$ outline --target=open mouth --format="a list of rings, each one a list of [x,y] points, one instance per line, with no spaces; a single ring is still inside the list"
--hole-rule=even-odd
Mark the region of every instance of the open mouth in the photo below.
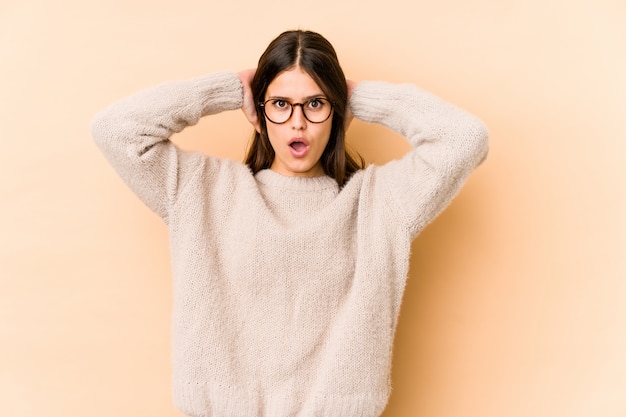
[[[291,143],[290,144],[289,146],[297,152],[301,152],[305,150],[307,146],[304,142],[299,141],[295,141]]]
[[[301,138],[294,138],[290,141],[289,146],[291,149],[291,155],[297,158],[301,158],[305,157],[308,153],[309,149],[309,145],[305,139]]]

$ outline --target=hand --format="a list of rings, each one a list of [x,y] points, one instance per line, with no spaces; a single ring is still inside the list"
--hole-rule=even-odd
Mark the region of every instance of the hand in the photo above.
[[[347,80],[348,94],[347,101],[346,110],[344,118],[344,130],[347,131],[354,117],[350,109],[350,100],[352,93],[356,87],[357,83],[351,80]]]
[[[244,95],[243,99],[242,110],[247,119],[252,125],[256,131],[260,133],[260,123],[253,98],[251,87],[251,83],[257,68],[253,68],[241,71],[237,74],[242,82]]]

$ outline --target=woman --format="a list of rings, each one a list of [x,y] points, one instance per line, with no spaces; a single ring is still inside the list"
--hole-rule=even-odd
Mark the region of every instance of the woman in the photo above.
[[[176,406],[189,416],[285,417],[290,416],[380,416],[389,397],[391,348],[407,272],[411,241],[446,206],[470,173],[487,155],[487,135],[484,125],[473,116],[413,86],[371,82],[348,85],[330,43],[316,32],[288,31],[274,39],[262,56],[256,71],[211,74],[191,80],[165,84],[131,96],[99,114],[93,125],[93,136],[113,166],[140,198],[165,221],[169,230],[174,283],[173,339],[173,384]],[[256,130],[245,164],[180,150],[167,138],[206,115],[241,108]],[[385,125],[405,136],[415,148],[400,160],[364,169],[346,153],[344,136],[352,114],[361,120]]]

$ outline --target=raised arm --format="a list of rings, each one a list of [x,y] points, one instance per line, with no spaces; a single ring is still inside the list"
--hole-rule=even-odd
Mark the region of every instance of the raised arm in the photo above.
[[[189,80],[166,83],[135,94],[112,105],[98,114],[92,124],[92,136],[116,171],[135,193],[154,211],[166,220],[168,213],[168,209],[176,198],[180,185],[184,183],[184,177],[199,166],[192,161],[194,157],[178,149],[169,139],[175,133],[179,132],[188,126],[196,124],[202,116],[242,107],[243,99],[242,83],[236,73],[217,73]]]
[[[381,82],[360,82],[351,94],[350,105],[354,116],[364,121],[382,124],[406,137],[414,149],[401,159],[376,168],[377,195],[384,195],[393,212],[414,236],[441,212],[458,191],[471,172],[485,159],[488,149],[488,134],[485,125],[474,116],[412,85],[397,85]]]

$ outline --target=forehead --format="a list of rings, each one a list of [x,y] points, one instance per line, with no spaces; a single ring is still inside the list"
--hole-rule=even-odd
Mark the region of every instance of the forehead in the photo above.
[[[266,97],[279,97],[299,100],[298,99],[319,95],[324,95],[321,89],[311,76],[299,67],[298,67],[281,72],[269,85],[266,93]]]

